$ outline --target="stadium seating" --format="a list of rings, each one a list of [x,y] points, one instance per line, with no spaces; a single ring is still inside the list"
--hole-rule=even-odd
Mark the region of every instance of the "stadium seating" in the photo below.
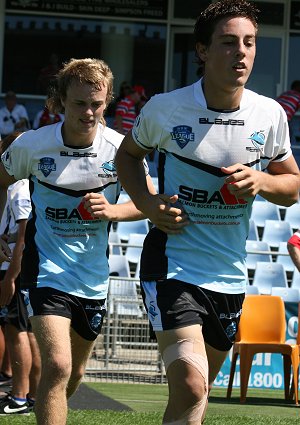
[[[285,288],[279,287],[272,287],[271,291],[271,295],[276,295],[282,297],[283,301],[286,302],[299,302],[300,300],[300,296],[299,298],[300,292],[299,294],[299,289],[295,288],[291,288],[289,287]]]
[[[257,261],[264,262],[272,262],[272,255],[270,254],[265,254],[261,252],[270,252],[270,248],[268,243],[264,241],[247,240],[246,243],[246,249],[247,253],[246,260],[246,264],[248,271],[251,270],[255,270],[256,266]],[[254,252],[257,251],[257,253]]]
[[[258,229],[253,219],[250,219],[249,222],[249,227],[248,240],[253,240],[251,241],[259,240],[259,236]]]
[[[130,269],[128,261],[125,255],[113,255],[113,254],[109,256],[109,272],[110,276],[130,277],[131,276],[130,271]]]
[[[270,247],[275,249],[279,249],[280,242],[285,242],[293,235],[292,229],[290,225],[287,221],[275,220],[268,220],[268,218],[265,222],[262,238],[262,240],[268,242]]]
[[[298,203],[296,203],[291,206],[287,208],[286,209],[284,220],[285,221],[289,222],[293,230],[295,231],[300,228],[300,204]]]
[[[121,244],[121,241],[119,236],[117,232],[113,231],[110,231],[109,236],[109,241],[108,239],[109,245],[109,250],[110,254],[119,255],[123,254],[122,253],[122,247],[119,245],[117,244]]]
[[[287,242],[285,241],[281,241],[279,245],[278,254],[276,258],[276,262],[281,263],[284,267],[284,268],[287,273],[289,272],[293,273],[295,268],[295,266],[288,252],[287,247]]]
[[[142,220],[131,221],[125,222],[127,221],[121,221],[117,223],[116,231],[117,231],[122,242],[128,242],[130,233],[140,233],[145,235],[147,234],[149,230],[149,226],[147,218]]]
[[[291,288],[296,288],[300,290],[300,272],[295,268],[291,282]]]
[[[253,285],[246,285],[246,294],[254,294],[258,295],[260,294],[259,289],[257,286]]]
[[[255,223],[257,227],[263,228],[265,225],[265,221],[268,220],[280,220],[280,211],[278,205],[268,202],[254,201],[252,207],[251,217],[250,217]]]
[[[134,263],[136,266],[139,261],[142,250],[143,243],[146,235],[145,234],[137,233],[132,233],[129,235],[128,246],[126,249],[125,255],[129,263]]]
[[[254,274],[253,281],[253,285],[257,286],[259,290],[260,294],[267,294],[265,295],[271,294],[272,287],[283,287],[287,289],[288,285],[286,273],[282,264],[274,262],[257,262],[256,268]]]

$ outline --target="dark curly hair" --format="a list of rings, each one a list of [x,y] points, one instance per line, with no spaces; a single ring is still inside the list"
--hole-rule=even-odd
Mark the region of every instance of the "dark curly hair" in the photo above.
[[[243,17],[249,19],[257,30],[258,28],[258,17],[259,11],[255,5],[245,0],[220,0],[209,5],[197,18],[194,28],[194,35],[195,43],[200,43],[206,46],[210,45],[214,31],[216,26],[222,19],[230,17]],[[203,63],[196,53],[197,63],[201,66]]]

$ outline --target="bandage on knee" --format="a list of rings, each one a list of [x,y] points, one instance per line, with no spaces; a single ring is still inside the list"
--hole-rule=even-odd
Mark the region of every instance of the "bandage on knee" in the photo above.
[[[208,389],[208,362],[206,356],[202,354],[203,352],[203,342],[199,340],[190,338],[191,339],[185,339],[179,340],[165,349],[162,355],[166,371],[174,361],[179,360],[186,362],[195,368],[202,376],[204,380],[204,385],[205,395],[202,400],[201,400],[182,414],[181,418],[175,421],[168,423],[168,425],[184,425],[188,423],[193,424],[200,424],[207,405]]]
[[[166,347],[162,355],[166,371],[171,363],[179,359],[191,365],[197,369],[201,374],[204,378],[207,384],[208,378],[208,365],[207,358],[202,354],[203,350],[203,345],[202,341],[195,339],[189,338],[191,339],[183,339],[179,340],[175,343]]]

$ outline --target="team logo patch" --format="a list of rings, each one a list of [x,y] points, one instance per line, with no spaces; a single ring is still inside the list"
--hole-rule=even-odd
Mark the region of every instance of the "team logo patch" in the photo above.
[[[170,133],[172,138],[172,140],[176,141],[176,142],[181,149],[183,149],[189,142],[193,142],[194,140],[195,135],[192,131],[192,127],[185,125],[178,125],[180,126],[173,127],[173,131]]]
[[[38,164],[38,170],[40,170],[42,172],[45,177],[47,177],[51,172],[56,170],[56,165],[54,159],[49,157],[45,157],[41,158],[39,163]]]
[[[90,326],[91,326],[93,330],[97,331],[101,326],[103,318],[101,314],[100,313],[96,313],[93,317],[90,322]]]
[[[262,148],[262,147],[265,143],[265,136],[262,130],[261,131],[257,131],[251,134],[251,135],[249,138],[252,142],[254,146],[258,149]]]
[[[235,335],[237,331],[237,326],[235,322],[232,322],[226,329],[225,331],[229,339],[232,340],[232,339]]]
[[[100,168],[102,168],[104,172],[107,176],[114,176],[116,172],[116,168],[114,163],[113,160],[110,160],[110,161],[103,163]]]

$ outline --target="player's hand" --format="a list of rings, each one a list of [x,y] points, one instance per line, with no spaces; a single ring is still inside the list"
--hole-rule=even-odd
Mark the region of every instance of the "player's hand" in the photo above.
[[[114,221],[115,211],[114,205],[110,204],[107,200],[104,195],[95,193],[89,193],[84,196],[83,200],[84,206],[88,212],[92,215],[94,219],[98,219],[110,221]]]
[[[176,234],[181,233],[184,227],[190,224],[188,217],[181,206],[178,201],[178,195],[156,194],[158,195],[152,195],[149,201],[143,210],[144,213],[155,226],[166,233],[171,234]]]
[[[228,189],[236,198],[245,200],[248,198],[254,197],[257,194],[261,188],[262,180],[264,176],[264,173],[254,170],[249,167],[238,163],[228,167],[222,167],[221,171],[229,176],[225,178],[225,182],[228,186],[227,185]]]

